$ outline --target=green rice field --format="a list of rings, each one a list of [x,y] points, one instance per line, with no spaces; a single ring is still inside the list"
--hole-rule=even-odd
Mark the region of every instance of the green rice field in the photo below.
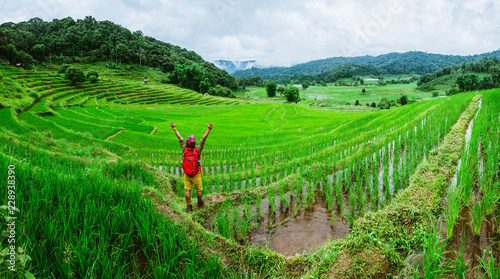
[[[116,77],[108,68],[96,84],[86,83],[72,85],[49,67],[28,71],[0,65],[0,77],[19,85],[19,98],[0,96],[0,181],[5,185],[1,199],[0,278],[391,278],[499,278],[500,218],[500,90],[468,92],[448,97],[432,98],[432,93],[417,91],[414,84],[378,86],[313,86],[300,92],[305,101],[288,105],[283,98],[267,99],[264,88],[249,88],[243,96],[230,99],[209,96],[153,80],[145,86],[137,73]],[[210,122],[214,125],[201,155],[204,208],[196,208],[196,193],[192,194],[193,212],[187,212],[179,142],[170,126],[173,121],[184,140],[193,133],[198,143]],[[381,98],[396,99],[404,93],[415,103],[384,110],[367,108],[365,103],[379,102]],[[339,109],[358,99],[366,109]],[[329,110],[312,106],[313,101],[325,101]],[[367,95],[358,94],[365,87]],[[14,262],[15,271],[9,270]]]

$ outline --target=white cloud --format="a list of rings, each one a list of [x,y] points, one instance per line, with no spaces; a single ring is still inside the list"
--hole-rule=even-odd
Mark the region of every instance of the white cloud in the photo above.
[[[140,30],[146,35],[196,51],[207,60],[225,59],[240,60],[256,58],[259,65],[288,65],[326,57],[356,55],[376,55],[394,51],[418,50],[448,54],[472,54],[497,50],[500,46],[500,24],[496,19],[500,11],[500,4],[490,0],[460,1],[446,0],[406,0],[360,1],[320,0],[302,1],[296,0],[254,1],[232,0],[187,0],[183,1],[163,0],[113,0],[107,1],[89,0],[85,1],[67,0],[21,0],[17,2],[4,1],[0,16],[0,22],[14,22],[25,21],[33,17],[39,17],[45,20],[70,16],[76,19],[90,15],[99,20],[110,20],[133,31]]]

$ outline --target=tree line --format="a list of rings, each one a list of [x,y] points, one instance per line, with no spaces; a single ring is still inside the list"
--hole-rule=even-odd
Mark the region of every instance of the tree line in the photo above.
[[[312,61],[300,64],[290,67],[253,68],[236,72],[232,75],[239,78],[244,78],[260,76],[265,79],[277,81],[277,78],[287,79],[286,82],[290,80],[298,80],[297,76],[291,77],[294,75],[315,75],[329,71],[344,64],[367,65],[372,65],[385,74],[397,75],[398,74],[411,74],[422,75],[436,71],[448,66],[455,65],[460,65],[461,63],[472,62],[485,58],[496,57],[500,57],[500,49],[493,52],[467,56],[452,55],[430,54],[425,52],[413,51],[402,53],[392,53],[376,56],[342,57],[336,57]]]
[[[474,62],[468,62],[456,65],[445,67],[437,71],[421,76],[417,84],[417,88],[426,91],[434,91],[437,85],[449,85],[452,87],[446,94],[451,95],[461,92],[488,89],[496,88],[500,87],[500,60],[496,57],[491,58],[484,58]]]
[[[13,65],[20,63],[25,69],[44,62],[59,63],[75,62],[90,63],[97,61],[111,61],[117,64],[121,63],[138,64],[156,68],[168,74],[168,82],[174,83],[186,88],[192,89],[202,93],[208,92],[212,88],[223,87],[229,90],[212,90],[213,93],[221,92],[225,93],[238,90],[238,83],[237,79],[205,60],[195,52],[146,36],[140,31],[133,32],[121,26],[110,21],[98,21],[90,15],[82,19],[75,20],[70,17],[54,20],[47,22],[39,18],[33,18],[27,21],[16,23],[8,22],[0,25],[0,58]]]

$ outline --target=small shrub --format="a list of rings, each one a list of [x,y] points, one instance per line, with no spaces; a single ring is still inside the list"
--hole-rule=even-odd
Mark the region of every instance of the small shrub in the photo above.
[[[432,97],[436,98],[437,97],[440,95],[438,91],[433,91],[432,93]]]
[[[449,96],[454,95],[459,93],[459,89],[457,87],[453,87],[445,93],[447,94],[445,95]]]
[[[30,97],[36,100],[37,99],[41,98],[40,97],[39,93],[33,90],[29,90],[29,97]]]
[[[66,100],[65,100],[61,102],[60,105],[61,107],[65,109],[68,108],[68,104]]]
[[[72,84],[80,83],[85,82],[86,78],[84,73],[83,72],[80,68],[72,67],[70,67],[66,69],[65,74],[65,78],[71,81]]]
[[[97,79],[99,75],[98,74],[95,70],[90,70],[87,74],[87,79],[90,79],[91,76],[95,76]]]
[[[60,74],[64,74],[66,71],[66,70],[71,66],[67,64],[63,64],[59,69],[58,73]]]
[[[21,93],[14,93],[14,97],[19,98],[17,99],[22,99],[23,98],[23,94]]]
[[[48,110],[51,109],[53,110],[54,108],[54,104],[52,100],[48,99],[47,99],[44,105],[44,108]]]
[[[92,75],[88,78],[91,83],[97,83],[98,81],[98,77],[94,75]]]

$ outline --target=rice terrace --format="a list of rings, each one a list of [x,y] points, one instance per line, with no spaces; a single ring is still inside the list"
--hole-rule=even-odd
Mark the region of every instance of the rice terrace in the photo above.
[[[194,52],[134,32],[108,21],[101,23],[88,16],[84,20],[67,18],[48,22],[39,19],[0,25],[0,179],[4,186],[0,204],[1,219],[0,278],[499,278],[500,214],[500,51],[473,56],[432,55],[421,52],[395,53],[373,57],[353,57],[350,61],[324,60],[334,66],[325,71],[313,71],[314,61],[303,67],[250,69],[228,74]],[[203,204],[198,204],[197,190],[189,191],[192,211],[187,209],[183,158],[176,132],[183,136],[181,144],[193,134],[198,145],[211,122],[213,127],[200,154]],[[79,32],[81,38],[66,38],[67,30]],[[412,61],[431,61],[422,68]],[[392,67],[398,62],[406,67]]]

